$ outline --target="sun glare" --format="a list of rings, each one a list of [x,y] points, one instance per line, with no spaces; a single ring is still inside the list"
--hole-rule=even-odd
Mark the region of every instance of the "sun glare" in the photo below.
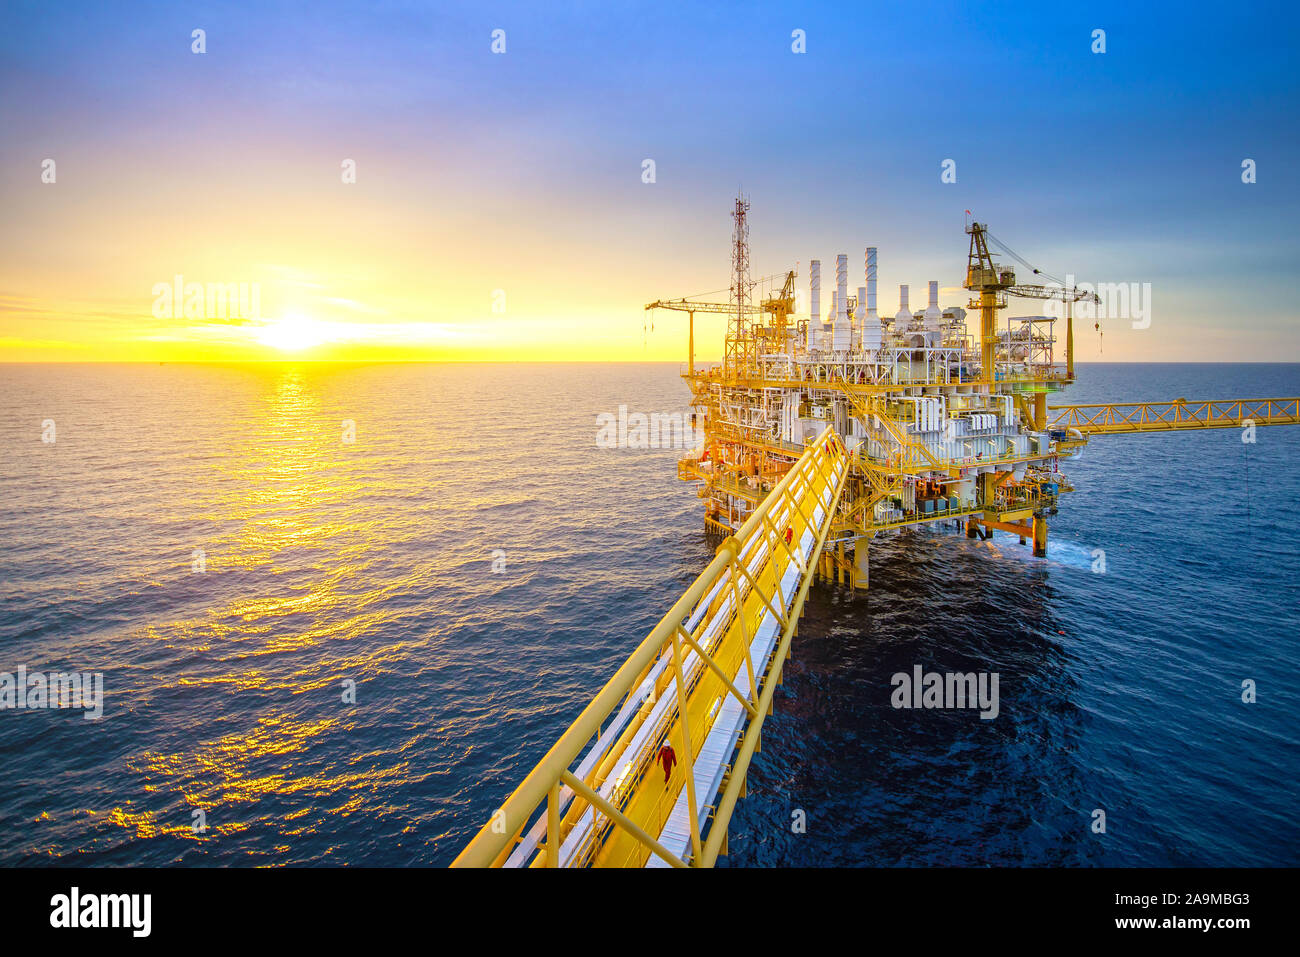
[[[326,341],[328,337],[325,325],[309,317],[292,313],[272,322],[260,331],[257,338],[260,343],[283,352],[299,352],[309,349]]]

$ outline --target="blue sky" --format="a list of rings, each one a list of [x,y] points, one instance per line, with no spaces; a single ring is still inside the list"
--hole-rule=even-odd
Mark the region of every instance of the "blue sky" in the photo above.
[[[129,288],[114,288],[112,276],[136,269],[124,252],[104,248],[115,223],[149,222],[179,207],[214,219],[210,248],[186,242],[185,265],[217,262],[239,234],[253,260],[336,276],[339,256],[318,243],[355,243],[359,269],[411,294],[381,307],[393,321],[486,322],[469,307],[483,287],[512,289],[513,335],[573,336],[620,359],[680,355],[673,316],[646,340],[639,306],[651,299],[717,288],[727,283],[730,199],[739,185],[752,197],[753,264],[760,275],[848,252],[855,286],[863,246],[880,246],[881,311],[896,308],[896,283],[959,285],[965,260],[964,209],[1048,272],[1104,282],[1152,282],[1153,328],[1108,330],[1106,359],[1300,359],[1294,284],[1300,190],[1296,180],[1298,14],[1284,5],[1237,8],[1205,4],[1086,4],[1046,10],[1039,4],[735,4],[709,11],[664,4],[321,4],[6,4],[0,42],[0,187],[13,214],[0,234],[0,291],[29,303],[59,292],[129,310],[136,287],[174,266],[152,251]],[[63,207],[54,209],[31,177],[32,163],[59,156]],[[357,157],[360,189],[338,199],[337,156]],[[191,55],[189,31],[206,29],[208,53]],[[490,54],[491,30],[506,30],[507,54]],[[1241,183],[1242,159],[1256,160],[1258,182]],[[957,183],[940,183],[942,160],[956,160]],[[792,30],[805,30],[807,53],[791,53]],[[1106,53],[1092,53],[1092,30],[1106,30]],[[656,183],[641,183],[644,158],[656,161]]]

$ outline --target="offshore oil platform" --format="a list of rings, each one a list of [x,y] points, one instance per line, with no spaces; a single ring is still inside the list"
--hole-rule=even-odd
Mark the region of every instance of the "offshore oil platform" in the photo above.
[[[1073,425],[1049,423],[1047,397],[1073,381],[1073,303],[1085,299],[1099,305],[1097,294],[1073,288],[1018,284],[1013,270],[992,260],[988,227],[974,221],[966,227],[970,240],[965,287],[974,294],[968,306],[977,313],[975,332],[968,331],[965,308],[939,308],[939,282],[930,281],[928,307],[911,311],[907,284],[900,287],[898,313],[882,317],[877,310],[877,248],[865,248],[863,285],[850,295],[848,255],[838,255],[829,311],[821,317],[821,261],[810,261],[809,317],[795,318],[795,271],[787,272],[780,294],[749,302],[748,201],[738,197],[734,207],[732,303],[661,301],[646,306],[690,312],[690,359],[686,379],[706,438],[702,451],[679,462],[679,477],[700,484],[708,530],[730,536],[814,436],[831,427],[844,443],[852,465],[820,571],[826,578],[860,587],[868,585],[868,545],[876,533],[928,522],[965,519],[970,537],[1001,529],[1032,539],[1035,556],[1046,555],[1047,517],[1055,511],[1059,495],[1071,489],[1058,463],[1087,443],[1084,434]],[[697,371],[693,354],[694,312],[719,307],[729,315],[723,363]],[[1061,300],[1067,307],[1063,365],[1057,363],[1056,317],[1014,317],[1000,328],[996,317],[1012,297]]]
[[[748,200],[734,202],[730,301],[660,300],[645,306],[689,313],[687,383],[703,443],[678,462],[679,477],[698,486],[706,530],[720,539],[714,558],[454,862],[455,866],[710,866],[727,851],[728,823],[745,784],[813,579],[866,589],[870,541],[877,535],[938,520],[962,521],[970,538],[1010,531],[1046,557],[1048,520],[1071,485],[1058,466],[1097,435],[1300,423],[1300,397],[1051,406],[1047,398],[1074,382],[1073,304],[1100,298],[1075,286],[1019,285],[1014,269],[995,260],[989,244],[1038,274],[977,222],[967,223],[969,309],[938,307],[939,284],[930,281],[928,307],[911,311],[907,285],[892,318],[877,314],[877,248],[865,248],[862,285],[850,296],[847,255],[838,255],[829,311],[822,313],[820,262],[810,262],[808,315],[796,311],[796,270],[786,271],[781,291],[754,301],[749,252]],[[697,369],[694,356],[694,314],[721,313],[728,317],[722,364]],[[997,317],[1012,297],[1060,302],[1065,308],[1063,356],[1058,356],[1058,316]]]

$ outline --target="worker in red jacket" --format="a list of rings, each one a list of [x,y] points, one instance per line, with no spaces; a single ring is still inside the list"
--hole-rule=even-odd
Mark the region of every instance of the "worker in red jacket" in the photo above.
[[[675,752],[670,743],[666,739],[658,754],[658,760],[663,765],[665,774],[665,784],[670,780],[671,770],[677,760]]]

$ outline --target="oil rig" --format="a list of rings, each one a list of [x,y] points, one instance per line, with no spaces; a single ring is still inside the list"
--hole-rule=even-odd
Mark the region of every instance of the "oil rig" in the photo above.
[[[1046,557],[1048,519],[1071,486],[1059,466],[1097,435],[1300,423],[1300,397],[1052,406],[1047,399],[1074,381],[1073,304],[1100,298],[1076,287],[1019,284],[1013,267],[996,262],[989,243],[1031,270],[980,222],[968,222],[969,248],[965,277],[970,309],[938,307],[939,284],[930,281],[928,307],[912,312],[906,285],[893,317],[877,314],[877,249],[866,246],[862,285],[850,296],[847,255],[838,255],[829,311],[822,313],[820,261],[810,261],[808,314],[796,310],[796,270],[786,271],[780,292],[755,300],[750,272],[748,199],[734,202],[730,301],[659,300],[644,307],[688,313],[688,365],[684,374],[702,443],[678,462],[678,476],[695,485],[704,504],[705,531],[721,539],[710,563],[456,859],[454,866],[710,866],[727,851],[728,825],[781,680],[812,580],[867,589],[869,545],[875,536],[935,521],[961,521],[969,538],[1010,531]],[[728,316],[722,363],[698,369],[694,357],[694,315],[698,312]],[[1061,302],[1065,309],[1062,357],[1055,315],[997,318],[1012,297]]]
[[[698,484],[708,531],[730,536],[781,477],[811,438],[831,427],[844,443],[853,464],[820,571],[825,578],[867,588],[869,542],[878,533],[938,520],[964,520],[970,538],[1002,529],[1032,540],[1035,556],[1046,555],[1047,521],[1062,493],[1072,490],[1058,463],[1087,443],[1078,427],[1051,421],[1047,398],[1073,381],[1073,303],[1084,299],[1099,305],[1097,294],[1074,288],[1018,284],[1014,270],[993,260],[987,226],[972,221],[965,287],[973,294],[968,306],[978,317],[969,332],[965,308],[939,309],[939,282],[930,281],[928,307],[911,311],[907,284],[900,287],[898,313],[881,317],[877,310],[877,248],[865,248],[863,284],[850,294],[848,255],[838,255],[829,311],[821,315],[821,261],[810,261],[809,317],[795,318],[795,270],[787,272],[780,294],[750,302],[747,199],[738,196],[734,205],[732,302],[657,301],[645,307],[690,313],[690,362],[685,377],[705,440],[702,450],[679,461],[679,477]],[[695,368],[693,324],[695,312],[725,311],[729,316],[723,363],[705,370]],[[1057,363],[1056,317],[1016,317],[999,326],[998,315],[1012,297],[1059,300],[1066,304],[1064,363]]]

